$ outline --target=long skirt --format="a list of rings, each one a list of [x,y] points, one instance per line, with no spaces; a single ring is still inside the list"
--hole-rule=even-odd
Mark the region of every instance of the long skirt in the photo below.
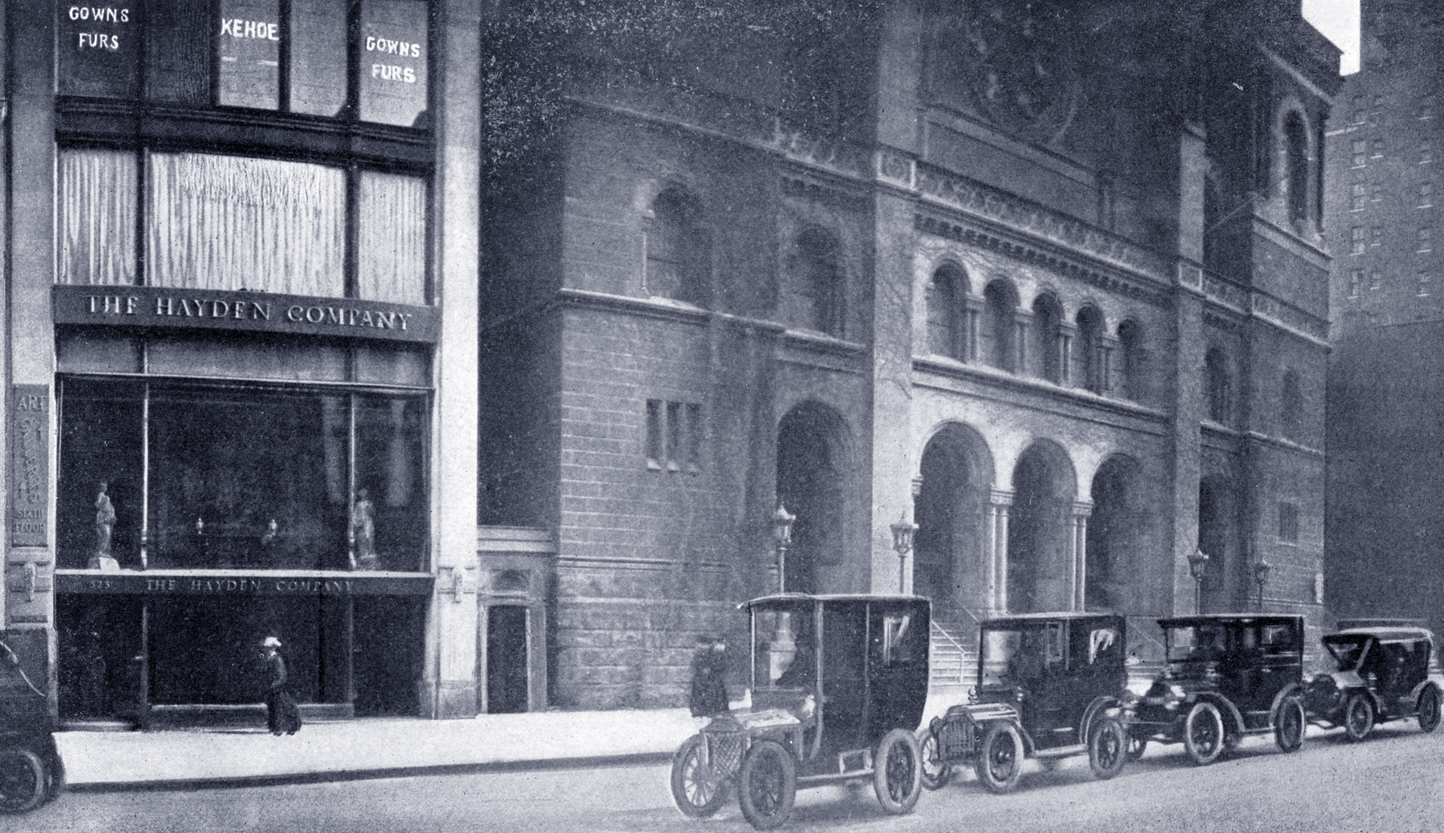
[[[284,690],[269,692],[266,699],[268,714],[268,728],[274,734],[293,734],[301,728],[301,721],[298,706],[290,693]]]

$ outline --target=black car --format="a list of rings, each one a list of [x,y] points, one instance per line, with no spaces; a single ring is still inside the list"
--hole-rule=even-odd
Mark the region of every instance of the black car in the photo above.
[[[1016,787],[1025,758],[1037,758],[1049,761],[1086,752],[1095,776],[1108,779],[1120,772],[1126,757],[1127,733],[1120,720],[1127,679],[1125,662],[1126,620],[1117,614],[1065,613],[1029,614],[988,620],[981,625],[977,684],[967,705],[954,706],[930,724],[922,742],[924,786],[936,790],[949,780],[955,765],[974,765],[980,782],[993,792],[1006,792]]]
[[[1305,705],[1311,721],[1329,727],[1343,727],[1349,738],[1357,741],[1366,737],[1377,722],[1416,717],[1423,732],[1432,732],[1439,726],[1444,679],[1430,671],[1434,647],[1432,634],[1423,628],[1406,626],[1349,628],[1323,637],[1323,643],[1330,655],[1334,669],[1311,677],[1305,692]]]
[[[1167,666],[1142,697],[1129,701],[1130,758],[1140,756],[1147,742],[1182,743],[1188,756],[1199,765],[1214,762],[1225,749],[1235,747],[1246,735],[1272,732],[1278,748],[1291,753],[1302,745],[1306,723],[1302,684],[1303,618],[1292,615],[1243,614],[1239,615],[1211,614],[1158,620],[1165,636]]]
[[[15,653],[6,642],[0,640],[0,813],[12,814],[26,812],[59,795],[65,784],[64,768],[53,738],[54,722],[50,714],[45,694],[35,686],[31,675],[27,675]]]

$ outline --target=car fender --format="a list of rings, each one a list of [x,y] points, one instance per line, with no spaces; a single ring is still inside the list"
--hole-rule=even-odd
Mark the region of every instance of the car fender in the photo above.
[[[1270,728],[1276,726],[1281,707],[1286,698],[1293,696],[1299,697],[1302,703],[1304,699],[1304,692],[1302,684],[1292,684],[1280,690],[1275,696],[1270,706],[1269,719]],[[1305,717],[1306,722],[1308,718],[1306,710]]]
[[[1411,691],[1411,698],[1416,707],[1425,689],[1432,687],[1439,691],[1442,699],[1444,696],[1444,686],[1441,686],[1440,681],[1432,677],[1428,677],[1415,686]]]
[[[1220,710],[1225,722],[1225,732],[1235,731],[1240,733],[1244,731],[1245,725],[1242,714],[1236,706],[1226,697],[1217,693],[1210,692],[1199,694],[1193,702],[1210,702]],[[1187,709],[1180,709],[1179,715],[1187,715]]]
[[[1033,757],[1036,751],[1036,747],[1030,734],[1023,726],[1020,719],[1016,716],[998,716],[981,719],[977,724],[978,737],[980,742],[992,725],[999,723],[1006,723],[1012,725],[1022,739],[1024,757]]]
[[[1100,715],[1110,710],[1122,711],[1123,705],[1120,699],[1114,696],[1104,695],[1095,698],[1086,708],[1079,726],[1079,743],[1087,745],[1095,719]]]

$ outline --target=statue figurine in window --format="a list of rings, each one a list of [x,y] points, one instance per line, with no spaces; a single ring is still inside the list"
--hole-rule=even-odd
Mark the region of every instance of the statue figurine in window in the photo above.
[[[108,484],[102,481],[98,484],[99,492],[95,502],[96,512],[95,522],[96,548],[88,565],[89,569],[119,570],[118,561],[111,555],[111,546],[113,531],[117,516],[111,500],[107,493]]]
[[[353,569],[374,570],[378,565],[378,558],[375,548],[374,508],[369,496],[368,490],[363,488],[358,491],[356,500],[352,508],[350,523],[354,541],[354,556]]]

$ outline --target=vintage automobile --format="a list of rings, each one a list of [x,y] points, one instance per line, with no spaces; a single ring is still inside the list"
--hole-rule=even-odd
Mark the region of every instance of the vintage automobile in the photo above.
[[[0,813],[13,814],[27,812],[58,796],[65,787],[65,771],[53,738],[54,725],[44,692],[37,688],[22,666],[14,650],[4,641],[0,641]],[[43,631],[36,631],[43,638]]]
[[[1334,664],[1334,669],[1311,677],[1305,691],[1305,705],[1310,721],[1329,727],[1343,727],[1348,737],[1356,741],[1364,739],[1378,722],[1415,717],[1424,733],[1432,732],[1439,726],[1444,678],[1430,672],[1434,646],[1432,634],[1423,628],[1399,625],[1349,628],[1323,637],[1322,641]]]
[[[1126,620],[1118,615],[1090,613],[1038,613],[991,619],[981,626],[977,683],[968,704],[953,706],[942,716],[932,720],[922,742],[924,786],[935,790],[949,781],[955,766],[974,765],[979,781],[994,793],[1008,792],[1017,785],[1025,758],[1041,758],[1045,763],[1087,752],[1094,775],[1107,780],[1120,772],[1126,757],[1127,733],[1120,720],[1127,678],[1125,662]]]
[[[1250,734],[1272,732],[1277,745],[1283,752],[1295,752],[1302,744],[1306,723],[1302,684],[1303,621],[1301,616],[1258,614],[1209,614],[1158,620],[1165,634],[1166,668],[1140,698],[1129,700],[1130,758],[1141,755],[1147,742],[1182,743],[1189,758],[1198,765],[1209,764]]]
[[[671,790],[678,809],[691,818],[715,814],[735,786],[743,816],[757,829],[777,828],[789,818],[798,788],[870,778],[880,805],[891,814],[911,812],[921,792],[921,755],[914,731],[920,722],[928,685],[930,601],[912,596],[782,594],[756,599],[743,605],[751,615],[751,705],[747,710],[716,717],[679,747],[672,761]]]

